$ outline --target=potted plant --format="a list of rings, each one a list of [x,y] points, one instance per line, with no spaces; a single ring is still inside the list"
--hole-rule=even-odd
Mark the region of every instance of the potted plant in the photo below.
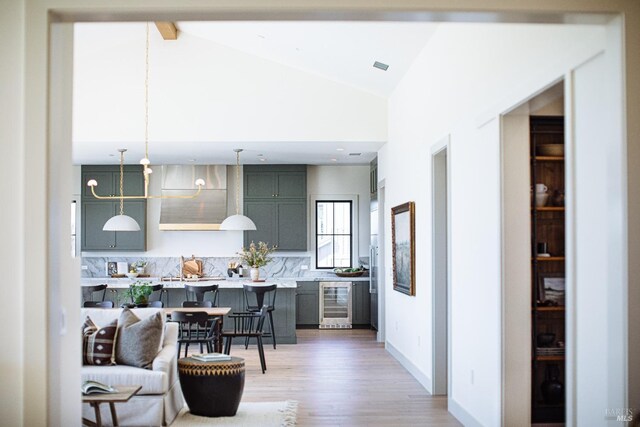
[[[143,282],[137,281],[129,287],[130,293],[134,303],[138,306],[146,306],[148,303],[148,298],[152,292],[152,288],[149,282]]]
[[[131,267],[136,270],[138,274],[144,274],[146,265],[147,265],[147,261],[141,260],[137,260],[139,261],[134,262]]]
[[[242,247],[241,252],[237,252],[242,261],[251,267],[250,273],[252,281],[259,281],[259,268],[268,264],[272,260],[269,256],[277,247],[275,246],[269,247],[267,243],[260,241],[256,244],[252,241],[248,248]]]

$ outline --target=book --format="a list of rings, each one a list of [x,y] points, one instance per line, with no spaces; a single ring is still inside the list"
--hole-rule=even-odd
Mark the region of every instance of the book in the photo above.
[[[83,383],[81,389],[83,394],[88,395],[88,394],[107,393],[116,393],[119,391],[111,386],[95,381],[88,380]]]
[[[220,353],[199,353],[191,355],[192,358],[201,361],[226,361],[231,360],[231,356],[226,354]]]

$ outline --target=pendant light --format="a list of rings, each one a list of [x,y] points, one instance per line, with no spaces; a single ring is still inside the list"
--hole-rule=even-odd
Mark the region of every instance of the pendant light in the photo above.
[[[204,180],[200,178],[195,181],[195,185],[198,187],[196,192],[191,195],[150,195],[148,190],[150,177],[152,170],[150,167],[149,152],[149,134],[148,130],[149,124],[149,56],[149,24],[147,21],[146,27],[145,62],[145,81],[144,85],[145,119],[145,132],[144,136],[145,144],[145,157],[139,161],[143,165],[144,187],[144,193],[143,195],[113,196],[100,196],[95,192],[95,188],[98,184],[95,179],[88,181],[87,185],[91,187],[91,191],[94,197],[98,199],[112,199],[110,200],[120,199],[122,205],[122,199],[192,199],[198,197],[202,190],[202,188],[205,184]],[[122,157],[125,150],[120,150]],[[123,180],[121,171],[121,182]]]
[[[236,196],[235,200],[236,206],[236,214],[228,217],[224,220],[220,226],[220,230],[237,230],[241,231],[250,230],[256,230],[256,225],[251,219],[241,214],[239,208],[239,197],[240,181],[239,177],[240,165],[240,159],[239,161],[240,153],[244,150],[240,149],[233,149],[236,153]]]
[[[103,231],[139,231],[141,226],[131,217],[124,214],[124,203],[123,184],[124,152],[128,151],[125,149],[119,149],[120,155],[120,178],[119,182],[120,202],[120,206],[119,215],[115,215],[106,222],[103,227]]]

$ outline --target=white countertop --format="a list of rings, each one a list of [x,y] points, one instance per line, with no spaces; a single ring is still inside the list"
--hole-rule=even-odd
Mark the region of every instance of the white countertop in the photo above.
[[[214,280],[203,280],[199,281],[187,280],[182,281],[178,280],[168,281],[161,281],[159,277],[152,277],[131,279],[127,278],[111,278],[106,277],[102,278],[81,278],[81,286],[87,286],[101,284],[106,284],[111,288],[118,288],[127,289],[133,283],[137,281],[144,282],[149,282],[152,284],[163,284],[165,289],[173,289],[171,288],[182,289],[185,285],[202,286],[207,286],[217,284],[220,289],[232,289],[234,288],[241,289],[244,284],[261,285],[271,285],[276,284],[278,288],[296,288],[297,284],[295,280],[285,279],[268,279],[264,282],[254,282],[248,278],[244,279]]]
[[[137,279],[104,277],[94,278],[81,278],[81,285],[86,286],[102,284],[107,284],[111,288],[118,288],[127,289],[133,283],[137,281],[144,282],[149,282],[153,284],[163,284],[165,289],[182,289],[185,285],[206,286],[214,284],[218,285],[220,289],[238,289],[242,288],[244,284],[263,285],[271,285],[275,284],[280,288],[296,288],[299,281],[335,281],[342,282],[369,281],[369,277],[364,277],[346,278],[326,276],[311,276],[307,277],[279,278],[266,278],[266,282],[253,282],[248,278],[234,278],[218,280],[205,280],[201,281],[183,280],[164,281],[157,277],[135,278]]]

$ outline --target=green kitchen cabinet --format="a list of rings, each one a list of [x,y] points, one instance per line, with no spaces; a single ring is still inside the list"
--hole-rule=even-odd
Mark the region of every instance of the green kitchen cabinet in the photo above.
[[[120,170],[120,166],[108,165],[83,165],[81,174],[82,178],[82,195],[83,199],[95,199],[87,182],[92,179],[96,180],[98,184],[94,189],[99,196],[119,196]],[[144,194],[144,180],[141,166],[137,165],[125,165],[123,175],[123,194],[126,196],[139,196]]]
[[[137,221],[140,226],[140,231],[130,231],[116,232],[103,230],[104,223],[111,217],[120,213],[120,201],[83,200],[81,208],[81,251],[146,251],[146,200],[124,201],[124,213]]]
[[[306,195],[307,191],[306,186],[306,165],[246,165],[244,168],[244,199],[306,199]]]
[[[361,326],[365,325],[370,326],[370,306],[369,281],[354,281],[352,288],[352,324],[355,326],[359,325]]]
[[[81,172],[82,181],[81,220],[81,251],[146,251],[146,199],[124,200],[124,213],[137,221],[141,229],[135,232],[122,232],[104,231],[103,226],[108,219],[120,213],[120,201],[116,199],[104,200],[93,197],[91,190],[86,184],[91,179],[95,179],[99,183],[95,190],[99,196],[119,196],[120,167],[115,165],[83,165]],[[126,165],[124,169],[123,191],[125,195],[144,195],[144,180],[141,166],[135,165]]]
[[[319,327],[319,283],[316,281],[297,281],[296,300],[296,325],[300,327]]]
[[[246,246],[252,242],[262,241],[277,246],[279,251],[307,251],[307,211],[306,188],[306,165],[284,165],[262,166],[247,165],[244,169],[244,214],[253,220],[256,225],[257,231],[246,231],[244,235],[244,245]]]

